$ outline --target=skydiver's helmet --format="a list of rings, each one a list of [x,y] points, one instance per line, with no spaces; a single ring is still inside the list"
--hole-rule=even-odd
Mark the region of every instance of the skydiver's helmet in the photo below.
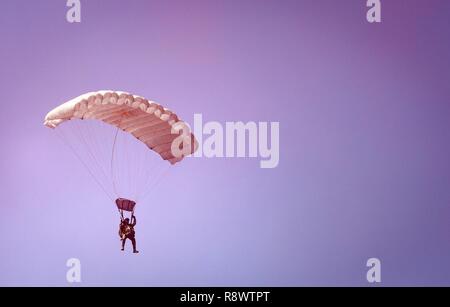
[[[130,221],[129,218],[125,218],[124,221],[125,224],[129,224]]]

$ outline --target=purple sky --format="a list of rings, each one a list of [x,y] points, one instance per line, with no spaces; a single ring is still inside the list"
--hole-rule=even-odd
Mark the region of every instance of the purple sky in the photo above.
[[[82,0],[82,24],[68,24],[65,19],[65,0],[2,0],[0,26],[0,103],[1,170],[0,189],[2,193],[0,285],[66,285],[66,260],[73,257],[81,259],[83,285],[214,286],[253,286],[366,285],[366,259],[377,256],[382,262],[382,285],[450,285],[450,162],[450,61],[450,2],[446,0],[383,0],[383,23],[370,25],[365,19],[365,0],[221,1]],[[119,252],[117,212],[69,150],[42,123],[46,113],[59,104],[84,92],[113,88],[143,95],[174,110],[189,122],[194,113],[202,113],[205,121],[280,121],[280,163],[277,169],[259,169],[259,159],[189,159],[178,165],[138,209],[137,238],[141,255]]]

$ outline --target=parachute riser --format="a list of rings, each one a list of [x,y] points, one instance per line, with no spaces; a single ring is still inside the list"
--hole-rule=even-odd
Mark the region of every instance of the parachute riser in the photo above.
[[[124,217],[124,213],[123,210],[119,210],[120,217],[121,221],[125,221],[123,220],[127,217],[125,215]],[[131,220],[134,216],[134,209],[131,213],[130,220],[131,222]]]

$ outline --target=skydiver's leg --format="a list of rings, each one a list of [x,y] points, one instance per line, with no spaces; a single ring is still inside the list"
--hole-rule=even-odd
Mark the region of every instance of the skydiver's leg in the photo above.
[[[130,239],[132,243],[133,247],[133,252],[136,253],[137,253],[136,244],[135,236],[131,236]]]
[[[122,249],[121,250],[123,251],[125,247],[126,240],[126,236],[123,240],[122,238]]]

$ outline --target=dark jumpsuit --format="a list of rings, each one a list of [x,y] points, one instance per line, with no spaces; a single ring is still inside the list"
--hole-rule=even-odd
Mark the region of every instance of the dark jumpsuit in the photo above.
[[[126,241],[128,238],[132,243],[134,253],[136,250],[136,244],[134,227],[136,224],[136,218],[134,215],[131,220],[132,221],[130,225],[129,223],[128,225],[130,228],[130,233],[126,235],[124,239],[122,239],[122,250],[124,249]],[[122,221],[121,228],[126,226],[127,225],[123,222]]]

